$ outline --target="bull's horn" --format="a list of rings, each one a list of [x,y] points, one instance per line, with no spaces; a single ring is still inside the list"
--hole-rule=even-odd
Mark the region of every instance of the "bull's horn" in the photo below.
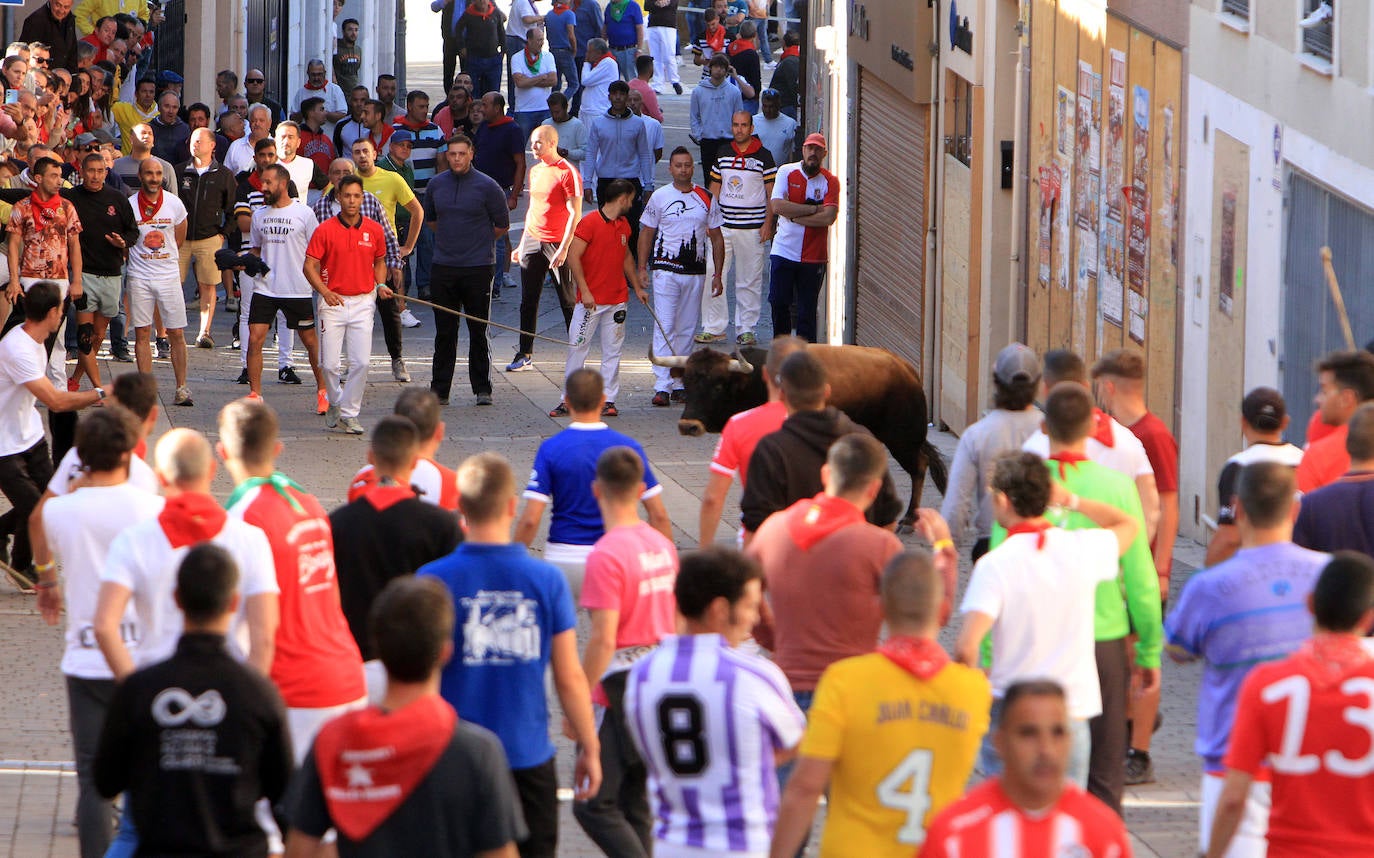
[[[734,358],[728,363],[728,369],[733,372],[738,372],[746,374],[751,374],[755,368],[743,357],[741,350],[736,349],[734,353]]]
[[[649,348],[648,356],[652,365],[668,368],[685,368],[687,358],[678,356],[662,357],[658,357],[654,353],[651,341]]]

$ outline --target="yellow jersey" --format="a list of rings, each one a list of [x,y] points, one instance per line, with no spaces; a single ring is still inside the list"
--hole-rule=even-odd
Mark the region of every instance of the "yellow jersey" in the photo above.
[[[371,176],[360,176],[365,190],[377,197],[393,231],[396,231],[395,213],[398,205],[404,207],[417,198],[415,194],[400,174],[377,167]],[[404,237],[397,232],[398,241],[403,241]]]
[[[816,690],[799,754],[833,762],[827,818],[821,844],[821,858],[862,855],[866,858],[911,858],[924,841],[926,827],[938,812],[962,794],[990,720],[991,688],[983,672],[950,662],[925,682],[878,653],[843,659],[824,671]]]

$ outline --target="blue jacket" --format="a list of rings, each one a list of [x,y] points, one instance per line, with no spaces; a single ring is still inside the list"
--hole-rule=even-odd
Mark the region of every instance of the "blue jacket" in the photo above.
[[[589,39],[602,37],[602,11],[600,5],[594,0],[583,0],[574,10],[576,16],[575,33],[577,44],[576,56],[581,57],[585,56]]]
[[[583,175],[584,185],[601,178],[615,178],[638,179],[646,189],[652,186],[654,161],[645,124],[639,117],[627,110],[625,116],[616,116],[609,111],[584,121],[588,129],[585,159],[583,163]]]
[[[509,229],[509,211],[505,194],[498,183],[474,167],[461,175],[449,170],[442,171],[429,181],[423,204],[426,222],[436,224],[433,264],[456,267],[475,267],[491,265],[494,261],[495,229]]]
[[[707,75],[692,91],[690,106],[690,136],[695,140],[732,138],[732,119],[734,113],[744,109],[742,95],[733,81],[728,76],[720,86],[715,86]]]

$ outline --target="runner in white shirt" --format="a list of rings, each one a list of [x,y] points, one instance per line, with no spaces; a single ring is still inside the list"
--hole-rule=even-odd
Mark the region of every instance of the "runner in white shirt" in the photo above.
[[[60,667],[66,682],[70,726],[78,776],[77,825],[83,853],[99,854],[110,845],[111,802],[102,799],[95,787],[92,766],[108,704],[115,687],[113,675],[95,641],[92,624],[99,590],[99,574],[104,565],[108,547],[121,530],[159,514],[163,500],[127,482],[135,447],[143,436],[137,418],[125,408],[107,407],[84,414],[77,428],[75,448],[89,464],[85,487],[42,506],[40,523],[46,537],[35,555],[40,565],[48,567],[40,582],[38,602],[43,618],[50,626],[60,623],[65,588],[67,617],[65,650]],[[132,612],[126,610],[119,628],[128,646],[135,647],[139,636]],[[54,559],[61,570],[62,585],[52,576]]]
[[[1041,458],[1022,452],[1007,454],[997,461],[991,479],[994,516],[1008,530],[1007,540],[980,558],[975,566],[962,605],[964,620],[955,655],[959,661],[973,667],[980,666],[982,640],[992,632],[992,664],[990,674],[994,700],[994,722],[1005,690],[1019,680],[1050,678],[1065,686],[1071,722],[1070,778],[1083,787],[1088,777],[1090,742],[1088,719],[1102,714],[1102,700],[1097,673],[1094,630],[1097,585],[1117,577],[1120,558],[1134,541],[1139,527],[1130,515],[1107,504],[1076,497],[1054,481]],[[1062,530],[1043,518],[1051,503],[1080,512],[1103,529]],[[1001,773],[1001,759],[985,735],[981,770],[989,776]],[[932,510],[922,514],[939,517]]]
[[[648,772],[648,789],[656,813],[654,855],[658,858],[704,858],[723,855],[767,857],[780,795],[775,766],[791,757],[804,734],[805,720],[781,671],[772,663],[734,649],[750,636],[760,614],[762,573],[758,565],[734,551],[713,547],[683,556],[674,592],[686,634],[664,637],[658,649],[631,667],[624,698],[626,719]]]
[[[95,638],[117,681],[137,668],[167,659],[175,650],[182,628],[182,615],[174,600],[176,573],[181,560],[193,544],[210,541],[229,551],[239,570],[240,607],[228,636],[229,651],[268,675],[278,621],[278,588],[270,545],[263,531],[229,516],[209,493],[214,471],[214,457],[206,437],[190,429],[177,428],[162,436],[156,448],[156,469],[167,485],[166,503],[158,517],[127,528],[112,542],[100,577],[101,585],[93,623]],[[129,653],[120,628],[131,601],[140,637],[136,654]]]
[[[1153,470],[1143,445],[1129,429],[1099,409],[1094,409],[1096,422],[1093,433],[1087,440],[1086,453],[1088,459],[1125,475],[1136,483],[1147,528],[1147,540],[1152,542],[1160,517],[1160,503]],[[1043,401],[1054,386],[1063,381],[1075,382],[1091,390],[1086,365],[1081,357],[1069,350],[1059,349],[1046,352],[1043,359],[1041,396]],[[1032,434],[1023,444],[1022,449],[1044,458],[1050,455],[1049,440],[1042,428]]]
[[[152,372],[151,335],[155,308],[159,311],[171,348],[171,358],[176,384],[175,405],[193,406],[190,390],[186,385],[187,356],[184,330],[188,322],[180,274],[179,247],[186,239],[188,213],[183,203],[173,194],[163,189],[163,167],[157,158],[148,158],[139,164],[141,189],[130,197],[139,231],[139,239],[127,250],[126,285],[130,314],[130,324],[135,328],[137,367],[142,372]]]
[[[265,167],[260,174],[265,205],[252,213],[248,249],[267,263],[271,273],[252,282],[253,297],[249,310],[249,341],[247,345],[247,370],[252,398],[261,398],[262,353],[269,332],[280,314],[289,329],[296,331],[306,351],[317,388],[316,411],[327,406],[324,377],[320,368],[313,291],[304,274],[306,248],[319,222],[312,210],[289,194],[291,173],[282,163]],[[296,162],[314,163],[298,157]]]
[[[151,374],[128,372],[115,377],[109,391],[109,401],[127,409],[141,422],[139,439],[129,466],[128,483],[155,495],[159,493],[161,487],[153,470],[146,460],[147,439],[154,429],[160,413],[156,378]],[[56,468],[38,508],[50,498],[65,495],[72,491],[74,482],[84,476],[86,470],[74,445],[64,456]]]

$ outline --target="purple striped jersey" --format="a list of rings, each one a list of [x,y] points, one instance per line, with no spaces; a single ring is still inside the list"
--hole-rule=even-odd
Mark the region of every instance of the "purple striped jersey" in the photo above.
[[[648,789],[656,809],[655,856],[665,858],[728,854],[766,856],[780,800],[774,757],[775,750],[795,748],[807,725],[782,672],[771,662],[734,650],[718,634],[664,637],[657,650],[631,667],[624,699],[627,722],[648,771]]]

